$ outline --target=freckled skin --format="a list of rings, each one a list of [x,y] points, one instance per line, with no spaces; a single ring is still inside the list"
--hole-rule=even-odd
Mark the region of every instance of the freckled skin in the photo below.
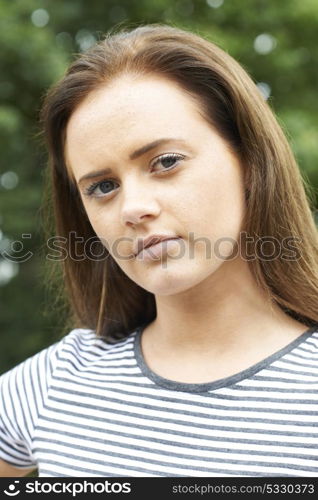
[[[66,158],[77,181],[88,172],[110,166],[117,175],[108,177],[120,180],[120,188],[107,199],[82,197],[87,214],[96,233],[103,241],[125,273],[139,285],[155,294],[164,295],[176,294],[194,287],[214,273],[225,262],[215,257],[207,258],[207,244],[191,242],[188,234],[193,233],[192,240],[205,237],[213,243],[220,238],[227,237],[237,241],[244,209],[244,195],[242,169],[237,158],[231,153],[226,143],[202,117],[195,101],[176,85],[158,77],[152,77],[135,79],[126,77],[89,95],[71,117],[67,129]],[[131,254],[133,240],[155,233],[168,233],[180,235],[184,240],[179,249],[164,259],[148,262],[120,259]],[[161,176],[150,172],[149,165],[153,158],[164,153],[177,153],[186,156],[175,169]],[[184,146],[173,142],[159,147],[142,157],[132,161],[128,160],[129,152],[161,137],[181,138],[186,142]],[[221,249],[222,257],[229,255],[232,247],[226,243]],[[118,252],[112,252],[113,243],[121,238],[128,238],[116,247]],[[192,257],[189,253],[192,244]]]

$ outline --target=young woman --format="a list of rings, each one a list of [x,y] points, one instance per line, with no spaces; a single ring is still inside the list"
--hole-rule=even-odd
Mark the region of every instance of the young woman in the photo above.
[[[68,258],[62,262],[76,328],[55,344],[1,376],[1,475],[23,475],[37,467],[41,476],[318,476],[318,256],[318,235],[304,183],[286,140],[269,107],[246,72],[227,53],[197,35],[164,25],[148,25],[110,35],[72,63],[63,79],[47,94],[41,115],[49,152],[57,235],[67,240]]]

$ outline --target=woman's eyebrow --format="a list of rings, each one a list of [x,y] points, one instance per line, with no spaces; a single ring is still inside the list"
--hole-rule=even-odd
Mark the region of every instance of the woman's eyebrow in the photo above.
[[[129,157],[130,160],[134,160],[145,154],[155,148],[161,145],[165,144],[169,142],[176,142],[186,144],[186,140],[179,138],[162,138],[151,142],[139,148],[130,154]],[[112,169],[108,168],[104,168],[106,169],[102,169],[95,171],[93,171],[81,177],[77,184],[83,183],[83,181],[99,177],[103,175],[108,175],[112,173]]]
[[[161,145],[165,144],[169,142],[180,142],[184,143],[186,142],[182,139],[176,138],[161,138],[145,145],[130,154],[129,158],[130,160],[134,160],[158,146]]]

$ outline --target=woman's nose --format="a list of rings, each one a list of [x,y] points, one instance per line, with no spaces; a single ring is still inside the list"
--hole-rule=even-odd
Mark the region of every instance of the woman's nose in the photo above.
[[[124,199],[121,211],[121,221],[123,225],[135,225],[152,219],[157,217],[160,213],[160,207],[158,202],[154,199],[153,193],[147,192],[142,192],[138,191],[140,192],[135,195],[131,194]]]

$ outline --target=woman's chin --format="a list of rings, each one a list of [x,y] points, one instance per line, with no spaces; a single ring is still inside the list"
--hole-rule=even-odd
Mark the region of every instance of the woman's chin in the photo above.
[[[134,276],[133,280],[140,286],[150,292],[156,295],[166,296],[180,294],[198,286],[202,282],[206,280],[213,272],[210,266],[206,265],[200,268],[199,266],[191,266],[188,262],[187,265],[173,266],[169,266],[143,273],[143,276]]]

